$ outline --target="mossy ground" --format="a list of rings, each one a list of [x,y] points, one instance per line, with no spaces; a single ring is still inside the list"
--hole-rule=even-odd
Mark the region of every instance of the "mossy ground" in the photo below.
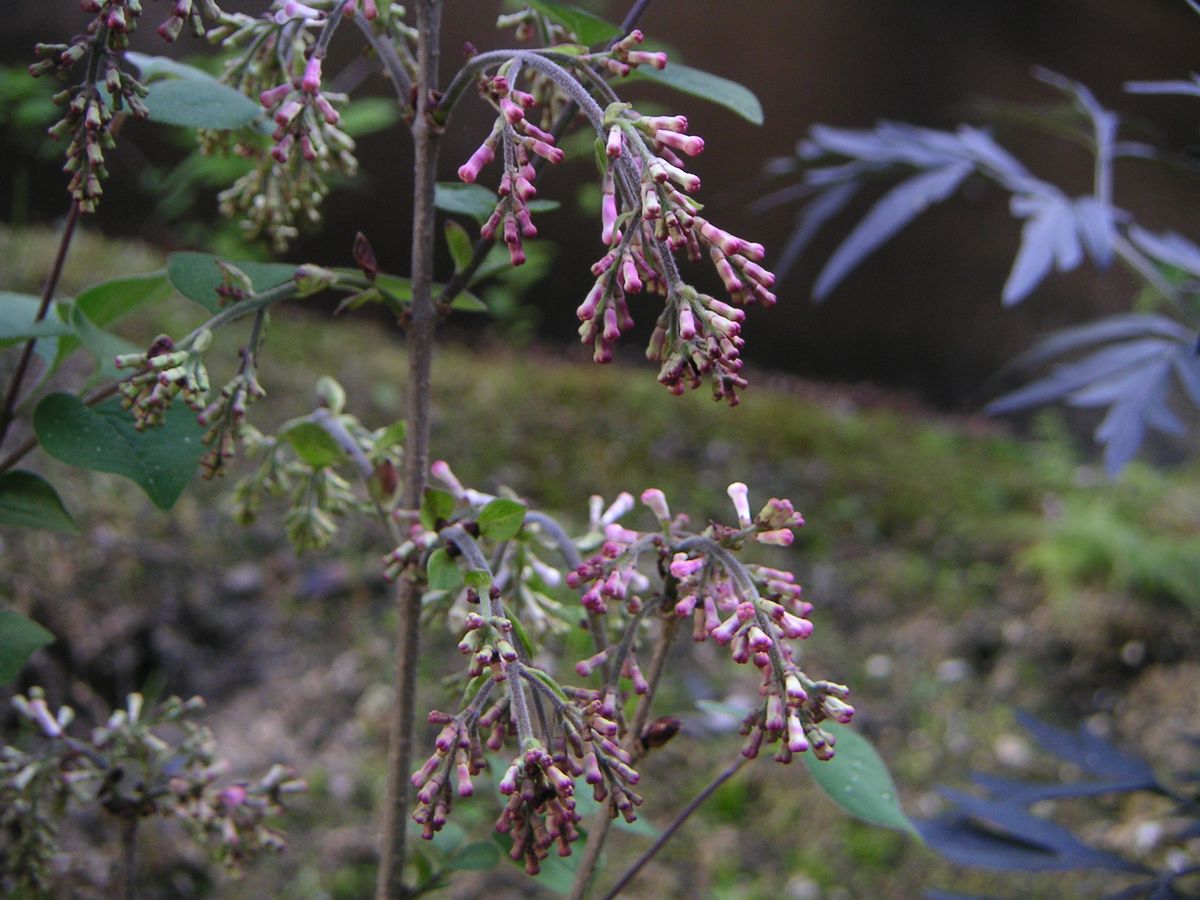
[[[1025,739],[1011,712],[1021,707],[1065,725],[1085,718],[1130,750],[1168,767],[1178,759],[1181,735],[1200,726],[1196,615],[1200,607],[1200,468],[1194,463],[1163,472],[1135,463],[1113,484],[1079,461],[1048,418],[1041,438],[1017,441],[995,422],[930,413],[913,400],[870,389],[821,386],[754,372],[744,405],[730,411],[699,395],[671,398],[644,367],[597,367],[536,349],[517,353],[463,342],[438,351],[434,448],[465,480],[488,489],[503,484],[568,521],[580,521],[589,495],[657,486],[697,520],[728,515],[725,485],[745,480],[754,497],[789,496],[809,521],[797,544],[774,557],[797,571],[817,608],[806,667],[853,686],[858,726],[888,760],[910,815],[936,812],[938,782],[963,786],[971,769],[1057,777],[1060,768]],[[377,573],[385,538],[370,525],[348,525],[334,550],[297,560],[283,543],[276,511],[244,530],[225,515],[229,483],[198,484],[169,515],[158,512],[128,483],[30,457],[59,487],[84,529],[81,537],[5,532],[0,597],[47,623],[61,638],[27,673],[90,712],[127,690],[200,691],[213,700],[209,718],[236,770],[253,771],[278,758],[304,769],[314,788],[285,822],[292,849],[231,882],[190,855],[181,863],[167,829],[145,836],[146,896],[362,897],[369,895],[382,784],[391,620],[389,589]],[[909,838],[849,820],[822,796],[802,770],[763,759],[721,789],[642,874],[628,895],[731,898],[916,897],[928,886],[1010,897],[1091,896],[1114,882],[1078,876],[999,876],[950,866]],[[386,322],[341,321],[295,308],[274,316],[260,373],[273,404],[257,420],[263,427],[310,409],[316,376],[327,371],[340,379],[361,419],[377,428],[402,414],[405,365],[402,341]],[[696,700],[734,701],[755,691],[754,679],[709,647],[683,644],[657,707],[684,715],[684,733],[647,760],[645,820],[660,826],[736,754],[740,739],[721,731]],[[74,250],[64,289],[158,264],[145,249],[86,240]],[[1158,807],[1126,803],[1065,809],[1092,840],[1120,844],[1139,822],[1164,815]],[[51,244],[46,235],[0,233],[7,289],[35,291]],[[536,885],[506,863],[494,873],[466,873],[444,896],[534,896]],[[449,635],[437,629],[424,649],[428,705],[445,704],[437,680],[461,664]],[[495,805],[483,796],[454,810],[465,841],[488,840]],[[191,325],[192,308],[182,301],[152,321],[145,312],[128,325],[131,334]],[[647,843],[645,836],[618,832],[607,855],[605,879],[615,876]]]

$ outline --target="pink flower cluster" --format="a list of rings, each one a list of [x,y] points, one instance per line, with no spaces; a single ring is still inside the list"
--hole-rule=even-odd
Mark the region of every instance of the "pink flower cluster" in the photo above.
[[[522,265],[526,259],[521,239],[536,237],[537,230],[532,221],[527,203],[538,193],[533,183],[536,176],[531,163],[531,154],[539,156],[551,163],[559,163],[564,157],[563,151],[555,145],[555,137],[529,120],[525,112],[535,106],[534,95],[511,86],[507,77],[500,74],[481,80],[480,92],[499,113],[491,133],[458,171],[459,179],[466,183],[475,183],[483,167],[494,161],[498,147],[503,157],[504,169],[497,191],[501,198],[494,211],[481,228],[481,235],[489,239],[500,234],[507,245],[513,265]]]
[[[213,0],[174,0],[170,16],[158,26],[157,32],[165,41],[172,42],[178,38],[185,24],[190,23],[195,35],[202,36],[205,32],[204,17],[216,22],[222,12]]]
[[[637,567],[642,554],[654,553],[675,583],[675,614],[694,618],[693,640],[727,646],[735,664],[752,664],[760,671],[762,704],[747,721],[745,755],[755,757],[763,740],[782,743],[776,758],[787,763],[793,754],[811,748],[819,758],[832,757],[834,738],[818,726],[826,718],[848,723],[854,709],[844,702],[849,692],[844,686],[810,679],[800,668],[791,642],[808,638],[814,629],[808,617],[812,610],[793,574],[773,567],[741,563],[734,553],[747,542],[787,546],[803,520],[789,501],[772,498],[752,517],[745,484],[733,483],[728,489],[739,524],[735,527],[712,523],[701,536],[685,532],[682,518],[673,519],[661,490],[645,490],[641,499],[659,521],[661,532],[639,533],[616,522],[633,504],[619,500],[594,524],[602,527],[605,539],[598,551],[568,575],[568,585],[581,590],[583,607],[595,613],[607,613],[610,600],[623,602],[627,611],[636,611],[642,602],[627,587],[641,577]],[[625,651],[621,675],[629,679],[636,693],[644,689],[645,681],[637,667],[634,648]],[[585,677],[611,657],[611,647],[577,664],[576,672]],[[606,697],[607,704],[615,706],[615,697]]]
[[[303,75],[300,79],[287,81],[261,92],[258,98],[263,107],[271,112],[276,127],[272,135],[275,145],[270,153],[277,163],[287,163],[297,149],[304,161],[313,162],[326,148],[324,144],[329,133],[321,126],[335,127],[340,121],[340,115],[320,89],[322,77],[322,57],[314,51],[307,61]]]
[[[695,157],[705,148],[702,138],[685,133],[689,123],[684,116],[641,116],[624,104],[612,104],[606,113],[608,169],[603,179],[601,241],[611,249],[591,268],[597,279],[578,311],[581,341],[593,347],[596,362],[611,361],[614,342],[633,325],[626,295],[647,292],[665,296],[667,303],[658,320],[647,351],[648,358],[661,364],[658,380],[675,394],[699,385],[702,375],[712,375],[715,397],[737,403],[736,391],[747,384],[739,374],[743,307],[755,302],[768,306],[774,304],[774,275],[759,265],[765,255],[762,246],[734,236],[698,215],[699,205],[688,196],[700,189],[700,178],[686,170],[681,154]],[[683,282],[670,255],[682,249],[693,262],[709,255],[730,295],[731,304],[699,292]]]

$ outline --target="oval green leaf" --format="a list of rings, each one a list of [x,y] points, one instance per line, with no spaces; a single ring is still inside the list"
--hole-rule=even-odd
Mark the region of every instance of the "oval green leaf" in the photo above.
[[[634,69],[630,76],[666,85],[682,92],[723,106],[754,125],[763,125],[764,118],[761,104],[753,92],[734,81],[675,62],[670,62],[663,71],[644,66]]]
[[[525,5],[535,9],[572,32],[580,42],[589,46],[608,41],[622,34],[618,26],[588,11],[572,5],[548,0],[528,0]]]
[[[261,106],[235,89],[215,81],[189,78],[159,81],[150,85],[144,102],[149,112],[150,121],[180,126],[218,130],[229,130],[248,125],[262,112]]]
[[[325,468],[339,461],[342,456],[342,450],[335,439],[321,426],[313,422],[301,422],[292,426],[281,434],[292,446],[300,460],[315,469]]]
[[[15,678],[21,668],[35,651],[55,640],[53,634],[33,621],[11,610],[0,610],[0,684],[7,684]]]
[[[439,527],[438,523],[448,520],[453,514],[456,503],[454,496],[445,491],[427,487],[424,492],[420,508],[420,521],[428,530],[435,530]]]
[[[40,299],[34,296],[4,292],[0,292],[0,346],[34,338],[68,335],[72,333],[71,328],[54,313],[53,307],[48,311],[48,315],[40,321],[35,321],[40,304]]]
[[[428,583],[431,590],[453,591],[462,585],[463,581],[462,573],[455,561],[451,559],[445,547],[437,549],[431,553],[427,562],[427,573]]]
[[[90,409],[76,396],[57,392],[44,398],[34,411],[33,426],[42,447],[47,453],[65,463],[87,469],[117,474],[136,482],[160,509],[168,509],[178,500],[206,449],[201,440],[204,430],[196,421],[195,413],[177,401],[166,413],[164,425],[138,432],[131,415],[116,398]]]
[[[491,841],[475,842],[467,845],[454,853],[448,863],[448,867],[455,870],[484,871],[492,869],[499,863],[500,857],[499,848]]]
[[[494,210],[499,200],[498,196],[489,189],[481,185],[452,182],[438,182],[435,188],[435,206],[444,212],[467,215],[482,223],[488,219]]]
[[[478,520],[481,534],[487,539],[499,542],[511,539],[518,534],[524,522],[526,507],[517,501],[506,498],[496,498],[487,504],[480,513]]]
[[[192,80],[215,82],[216,80],[211,74],[193,66],[188,65],[167,57],[150,55],[134,51],[127,51],[124,55],[125,59],[136,67],[144,80],[152,79],[160,77],[174,77]]]
[[[456,272],[460,272],[466,268],[472,257],[473,253],[472,242],[464,227],[456,221],[447,219],[444,225],[444,232],[446,241]]]
[[[167,275],[171,283],[180,294],[198,303],[211,313],[216,313],[221,309],[219,296],[216,292],[222,281],[221,273],[216,264],[218,257],[201,252],[176,252],[168,258]],[[224,260],[245,273],[250,279],[254,290],[259,293],[291,281],[296,267],[288,264]]]
[[[0,526],[9,526],[75,532],[79,530],[54,488],[40,476],[23,470],[14,470],[0,476]]]
[[[905,832],[917,837],[917,831],[900,806],[897,791],[886,765],[869,741],[851,729],[834,723],[824,722],[821,727],[836,737],[836,755],[829,761],[817,760],[810,751],[800,755],[820,789],[837,805],[849,814],[870,823]]]

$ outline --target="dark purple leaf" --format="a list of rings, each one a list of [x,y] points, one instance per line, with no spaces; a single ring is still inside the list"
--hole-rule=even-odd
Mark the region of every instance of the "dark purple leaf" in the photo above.
[[[1161,358],[1149,362],[1137,370],[1092,386],[1072,395],[1068,400],[1072,405],[1085,406],[1113,404],[1095,432],[1095,440],[1105,446],[1104,460],[1107,473],[1113,478],[1135,455],[1148,426],[1173,434],[1182,434],[1186,429],[1165,404],[1171,367],[1169,358]]]
[[[987,405],[986,412],[992,415],[1002,414],[1057,400],[1099,381],[1108,379],[1116,373],[1170,352],[1179,345],[1172,342],[1156,338],[1146,338],[1105,347],[1078,361],[1059,366],[1050,375],[1003,396]]]
[[[1033,182],[1037,181],[1028,171],[1023,164],[1004,148],[997,144],[989,133],[983,130],[964,125],[958,129],[957,136],[964,149],[977,164],[987,170],[989,174],[1003,182],[1011,191],[1030,192]]]
[[[1159,261],[1183,270],[1200,278],[1200,247],[1177,233],[1169,232],[1158,234],[1150,232],[1136,225],[1129,227],[1129,237],[1140,250]]]
[[[973,169],[967,162],[957,162],[949,165],[913,176],[893,188],[879,200],[830,258],[820,274],[814,287],[814,297],[819,300],[824,298],[842,279],[866,257],[932,204],[942,201],[952,193]]]
[[[1176,375],[1193,405],[1200,409],[1200,358],[1191,345],[1179,348],[1173,360]]]
[[[1193,333],[1174,321],[1163,316],[1148,314],[1122,314],[1101,319],[1094,322],[1053,332],[1040,340],[1032,348],[1016,358],[1008,365],[1014,369],[1032,368],[1071,351],[1095,344],[1124,339],[1156,336],[1172,339],[1190,345]]]
[[[1054,860],[1054,868],[1065,869],[1100,868],[1122,871],[1144,871],[1141,867],[1115,855],[1092,848],[1078,840],[1070,831],[1054,822],[1031,814],[1019,806],[1002,801],[979,797],[942,786],[938,791],[959,806],[959,814],[969,818],[977,831],[988,834],[1009,844],[1023,845],[1036,853],[1035,860],[1049,856]]]
[[[1073,209],[1077,229],[1089,256],[1097,267],[1104,269],[1111,264],[1113,257],[1113,240],[1115,236],[1115,228],[1113,218],[1113,208],[1109,205],[1101,203],[1096,197],[1086,196],[1075,199]]]
[[[1146,790],[1145,780],[1139,777],[1116,781],[1089,781],[1065,783],[1029,783],[978,773],[971,775],[972,781],[996,797],[1001,797],[1007,802],[1027,807],[1042,800],[1074,797],[1097,796]]]
[[[1183,95],[1200,96],[1200,78],[1194,75],[1191,80],[1135,81],[1126,82],[1124,88],[1127,92],[1137,94],[1156,94]]]
[[[1035,739],[1042,747],[1065,761],[1072,763],[1094,776],[1124,781],[1143,780],[1146,790],[1160,790],[1159,784],[1150,766],[1142,760],[1122,752],[1100,738],[1093,735],[1081,726],[1077,732],[1070,732],[1042,722],[1026,712],[1018,711],[1016,715],[1019,722]]]
[[[796,219],[795,227],[781,253],[775,267],[778,278],[782,279],[789,271],[818,230],[831,218],[843,209],[857,193],[860,184],[854,182],[846,182],[832,186],[820,193],[801,210]]]
[[[1021,245],[1002,293],[1003,304],[1011,306],[1023,300],[1048,274],[1052,263],[1057,261],[1060,271],[1065,269],[1064,263],[1069,262],[1069,244],[1073,239],[1077,243],[1074,220],[1065,197],[1051,195],[1037,198],[1021,196],[1014,197],[1011,206],[1015,216],[1029,215],[1023,227]]]

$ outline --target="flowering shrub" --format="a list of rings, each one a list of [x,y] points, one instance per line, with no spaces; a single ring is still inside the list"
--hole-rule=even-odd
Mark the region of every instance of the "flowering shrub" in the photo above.
[[[417,0],[413,22],[398,4],[351,0],[275,0],[258,15],[222,12],[214,2],[176,2],[158,32],[173,41],[187,24],[230,53],[220,81],[169,60],[123,53],[144,8],[135,0],[83,0],[92,26],[69,45],[41,48],[32,74],[85,75],[60,97],[69,113],[53,133],[69,137],[72,209],[61,247],[65,255],[78,214],[94,210],[117,112],[198,128],[205,153],[232,152],[252,162],[252,169],[221,195],[222,211],[241,218],[248,238],[264,237],[279,249],[315,222],[332,173],[354,172],[353,140],[339,127],[347,97],[329,91],[324,67],[335,32],[350,23],[392,86],[416,147],[413,256],[408,278],[381,273],[367,237],[355,238],[352,268],[237,262],[194,253],[174,254],[165,272],[141,277],[143,293],[171,287],[209,312],[209,320],[180,338],[160,334],[144,351],[115,357],[117,382],[79,398],[59,393],[40,399],[32,415],[35,438],[0,461],[0,513],[16,494],[73,525],[52,487],[35,475],[8,471],[36,444],[62,461],[132,477],[164,509],[172,505],[198,465],[207,478],[225,473],[239,451],[257,462],[234,490],[240,520],[249,521],[271,494],[289,498],[284,527],[299,552],[332,541],[340,515],[372,514],[392,536],[383,571],[398,584],[397,666],[379,896],[405,896],[406,819],[410,813],[431,838],[490,763],[486,751],[504,754],[499,792],[508,799],[495,828],[512,838],[511,856],[534,874],[553,846],[565,856],[581,835],[575,792],[585,784],[602,808],[576,879],[575,895],[588,890],[611,818],[637,818],[640,759],[680,731],[678,718],[650,714],[678,627],[689,620],[695,642],[713,641],[755,673],[761,702],[743,721],[743,760],[770,748],[783,764],[806,752],[826,763],[835,757],[835,728],[853,717],[847,687],[806,674],[795,647],[812,633],[809,604],[791,572],[754,562],[755,545],[787,547],[804,521],[787,500],[771,499],[755,514],[743,484],[730,485],[735,521],[694,528],[653,488],[641,494],[655,524],[643,532],[626,523],[635,501],[624,492],[608,507],[593,497],[588,532],[573,540],[557,521],[517,500],[465,488],[445,461],[430,462],[430,358],[438,316],[479,307],[471,285],[526,259],[524,242],[537,236],[538,170],[565,158],[559,138],[578,118],[593,132],[602,196],[596,282],[578,307],[581,340],[603,364],[633,322],[631,295],[654,294],[662,303],[647,351],[662,384],[677,395],[709,378],[715,398],[734,404],[743,388],[741,326],[749,306],[775,303],[763,246],[729,234],[700,214],[700,180],[686,165],[705,148],[682,115],[644,115],[616,92],[632,69],[671,84],[677,68],[633,26],[648,4],[640,0],[620,28],[558,2],[533,2],[499,22],[533,47],[474,52],[443,89],[436,78],[440,1]],[[406,421],[372,429],[346,409],[346,394],[332,378],[318,381],[318,408],[267,435],[248,422],[248,408],[266,397],[262,363],[268,313],[278,303],[322,291],[345,294],[340,310],[378,302],[394,312],[408,333],[410,369]],[[55,272],[43,297],[30,300],[25,351],[3,412],[7,432],[36,341],[51,335],[77,340],[107,366],[113,344],[102,328],[140,302],[127,279],[55,304]],[[423,622],[448,624],[468,658],[456,711],[427,713],[439,730],[427,761],[414,761],[416,661]],[[279,776],[204,799],[211,762],[196,749],[197,775],[176,791],[177,765],[163,757],[167,797],[210,830],[272,836],[246,811],[269,812],[290,783]],[[452,184],[435,184],[438,141],[457,104],[472,89],[497,115]],[[864,813],[831,785],[844,777],[877,787],[890,805],[874,820],[909,829],[879,758],[859,752],[849,770],[835,766],[821,784],[850,811]],[[434,207],[477,218],[480,238],[472,249],[458,225],[445,232],[456,270],[444,284],[433,283]],[[235,375],[214,393],[204,362],[216,331],[250,319]],[[758,103],[744,88],[694,69],[675,82],[757,120]],[[575,684],[546,661],[540,647],[582,621],[593,643],[588,656],[574,663]],[[686,280],[675,255],[714,264],[728,300],[703,294]],[[41,699],[20,707],[54,740]],[[478,183],[497,162],[496,193]],[[576,608],[556,589],[563,583],[579,594]],[[144,727],[136,739],[160,751]]]

